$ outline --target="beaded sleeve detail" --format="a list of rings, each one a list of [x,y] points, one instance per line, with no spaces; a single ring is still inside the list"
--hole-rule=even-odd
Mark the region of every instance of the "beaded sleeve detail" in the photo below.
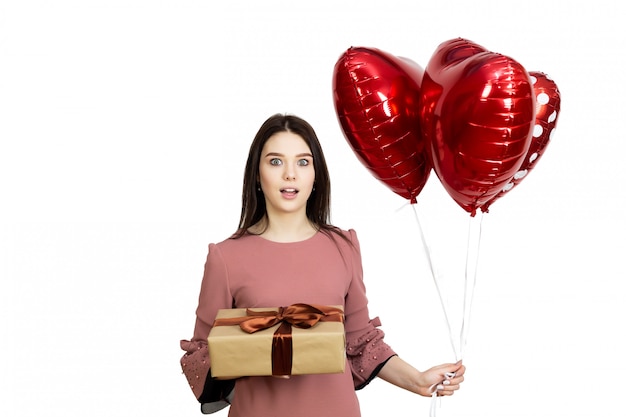
[[[182,350],[186,351],[180,361],[183,372],[186,377],[190,387],[197,399],[199,399],[203,391],[209,371],[210,364],[207,346],[198,342],[193,342],[186,340],[181,340],[180,345]]]
[[[355,389],[359,390],[364,387],[375,378],[382,367],[391,357],[396,355],[392,348],[384,342],[384,332],[378,328],[381,324],[379,318],[377,317],[369,322],[373,329],[352,340],[348,340],[346,350],[349,363],[351,368]]]

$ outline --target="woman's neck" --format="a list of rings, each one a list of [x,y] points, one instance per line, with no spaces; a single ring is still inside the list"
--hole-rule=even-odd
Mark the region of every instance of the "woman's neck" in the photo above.
[[[280,216],[280,217],[273,216],[270,220],[267,216],[257,224],[251,228],[251,232],[259,234],[266,239],[277,242],[293,242],[302,241],[310,238],[317,233],[318,229],[305,217]]]

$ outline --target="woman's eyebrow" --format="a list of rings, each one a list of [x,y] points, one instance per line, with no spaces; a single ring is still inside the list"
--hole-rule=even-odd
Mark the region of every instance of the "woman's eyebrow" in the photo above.
[[[266,157],[271,156],[275,156],[284,157],[285,155],[281,153],[277,152],[269,152],[264,156]],[[301,153],[294,156],[298,157],[312,157],[314,156],[310,153]]]

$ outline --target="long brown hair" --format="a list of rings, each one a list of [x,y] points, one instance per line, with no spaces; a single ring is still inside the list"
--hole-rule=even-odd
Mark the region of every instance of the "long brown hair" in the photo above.
[[[297,116],[285,114],[275,114],[267,119],[259,129],[251,145],[244,173],[241,214],[238,229],[232,238],[239,238],[249,233],[248,229],[263,219],[267,213],[264,194],[258,185],[259,181],[259,168],[262,149],[269,138],[279,132],[290,132],[298,135],[306,142],[312,153],[315,172],[314,188],[307,202],[306,211],[307,218],[317,228],[330,236],[330,231],[345,238],[338,228],[330,224],[330,198],[331,190],[329,173],[323,152],[316,133],[310,124]]]

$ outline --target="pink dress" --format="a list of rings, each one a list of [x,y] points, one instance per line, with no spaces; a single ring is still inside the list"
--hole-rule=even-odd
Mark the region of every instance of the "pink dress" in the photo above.
[[[211,410],[219,409],[219,403],[208,403],[206,392],[215,381],[209,376],[210,360],[207,349],[207,338],[218,309],[230,308],[287,306],[296,303],[344,305],[347,360],[346,371],[342,374],[301,375],[283,379],[272,377],[244,377],[236,380],[229,412],[230,417],[357,417],[361,414],[355,390],[365,386],[395,352],[383,341],[384,334],[379,328],[379,319],[370,320],[364,283],[359,243],[355,232],[351,230],[341,232],[352,242],[352,246],[337,235],[319,232],[309,239],[300,242],[278,243],[251,234],[238,239],[229,239],[217,244],[210,244],[199,299],[194,335],[191,341],[181,340],[181,348],[186,351],[181,360],[182,369],[196,398]]]

